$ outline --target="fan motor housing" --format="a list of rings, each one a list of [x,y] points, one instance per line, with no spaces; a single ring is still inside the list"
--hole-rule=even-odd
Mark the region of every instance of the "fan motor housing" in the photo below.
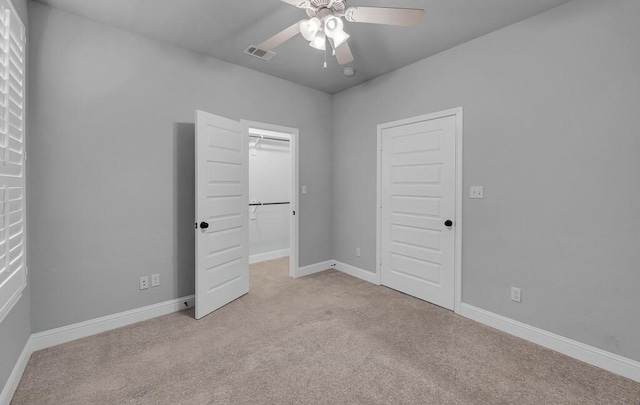
[[[318,13],[324,9],[328,9],[332,12],[336,12],[343,13],[346,8],[346,1],[344,0],[335,1],[330,9],[328,7],[330,0],[311,0],[310,2],[313,7],[319,10],[318,12],[310,8],[306,9],[307,15],[311,18],[315,17],[319,17]]]

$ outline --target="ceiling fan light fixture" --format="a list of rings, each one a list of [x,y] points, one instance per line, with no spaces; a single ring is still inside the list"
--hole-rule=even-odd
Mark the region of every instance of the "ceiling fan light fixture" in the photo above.
[[[334,47],[336,48],[343,44],[343,43],[351,36],[344,31],[344,24],[341,18],[332,15],[327,18],[324,23],[324,29],[326,36],[332,39]]]
[[[332,15],[327,17],[324,23],[324,28],[325,32],[328,37],[333,38],[339,33],[343,32],[344,24],[341,18]]]
[[[321,31],[319,32],[318,32],[314,39],[310,42],[310,46],[314,48],[322,51],[326,50],[326,35]]]
[[[306,21],[302,21],[300,24],[300,31],[304,38],[309,41],[313,41],[316,37],[321,27],[321,23],[319,19],[314,17]]]

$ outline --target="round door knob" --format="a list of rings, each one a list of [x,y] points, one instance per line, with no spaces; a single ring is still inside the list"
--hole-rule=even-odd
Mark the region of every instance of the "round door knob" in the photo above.
[[[446,220],[445,222],[445,226],[448,227],[452,227],[453,223],[451,220]]]
[[[209,225],[208,223],[203,221],[203,222],[200,223],[200,228],[202,229],[206,229],[210,226]]]

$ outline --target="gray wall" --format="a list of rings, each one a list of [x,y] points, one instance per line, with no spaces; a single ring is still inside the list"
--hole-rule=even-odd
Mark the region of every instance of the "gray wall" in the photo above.
[[[37,332],[183,296],[194,293],[194,118],[196,108],[234,119],[246,119],[300,128],[300,181],[308,186],[309,193],[300,197],[300,266],[331,259],[330,229],[331,203],[331,98],[327,94],[83,19],[30,1],[31,27],[31,119],[28,162],[30,173],[29,201],[33,331]],[[139,275],[161,274],[161,287],[138,291]]]
[[[24,290],[21,298],[0,325],[0,393],[6,384],[7,380],[31,333],[30,314],[30,286]],[[28,28],[27,4],[27,0],[12,0],[13,4],[24,23]]]
[[[376,175],[376,124],[461,106],[464,107],[463,301],[493,312],[640,361],[640,248],[640,55],[640,3],[636,0],[577,0],[339,94],[333,96],[334,137],[333,150],[333,258],[371,271],[375,271]],[[485,200],[468,200],[468,186],[485,185]],[[521,286],[523,300],[520,305],[509,300],[509,286]],[[355,247],[362,247],[362,258],[355,257]]]

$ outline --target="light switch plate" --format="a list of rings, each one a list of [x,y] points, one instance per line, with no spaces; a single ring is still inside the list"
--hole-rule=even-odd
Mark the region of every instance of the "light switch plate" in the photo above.
[[[473,199],[483,199],[484,197],[484,187],[482,186],[471,186],[470,189],[470,198]]]
[[[304,185],[302,187],[302,194],[307,194],[307,187],[308,186]]]

